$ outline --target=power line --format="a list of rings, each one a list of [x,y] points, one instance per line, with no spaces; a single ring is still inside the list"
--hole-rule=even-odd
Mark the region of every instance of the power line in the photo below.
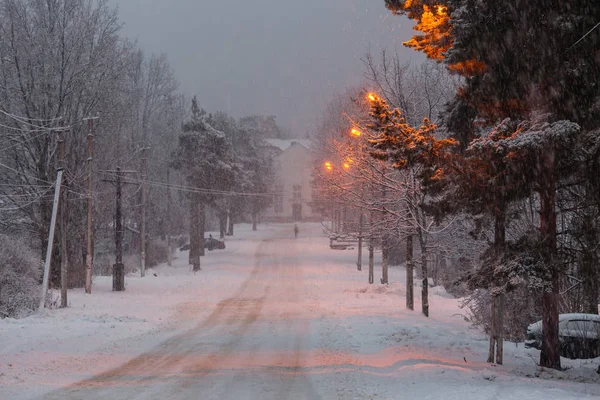
[[[597,24],[591,29],[583,36],[576,42],[567,49],[568,50],[572,48],[582,41],[583,40],[590,34],[598,27],[600,26],[600,22]]]
[[[46,183],[52,185],[54,185],[54,183],[49,181],[44,180],[17,170],[9,166],[2,163],[0,163],[0,167],[6,168],[7,169],[18,174],[37,180],[37,181]]]
[[[170,189],[186,192],[204,194],[218,195],[229,196],[268,197],[272,197],[276,194],[272,193],[261,193],[245,192],[225,191],[186,186],[164,183],[165,182],[149,181],[145,181],[148,185],[161,188]],[[141,184],[141,181],[135,181],[130,179],[128,180],[126,179],[122,182],[130,184]],[[106,173],[110,174],[115,175],[107,171]]]
[[[9,125],[0,124],[0,127],[11,130],[27,133],[32,132],[48,131],[52,129],[51,128],[47,128],[35,127],[38,128],[33,130],[29,129],[26,129],[8,126]]]
[[[35,203],[43,198],[55,185],[52,185],[54,186],[48,188],[35,199],[28,203],[17,207],[9,208],[0,208],[0,212],[15,211],[17,211],[27,207]]]
[[[19,146],[24,144],[24,143],[32,141],[40,137],[44,136],[48,134],[48,132],[44,132],[44,133],[37,135],[31,138],[29,138],[14,144],[15,145],[10,146],[0,149],[0,152],[3,152]]]
[[[9,113],[1,109],[0,108],[0,112],[14,119],[19,120],[25,120],[43,122],[54,122],[60,120],[62,120],[62,117],[55,118],[49,119],[38,119],[26,117],[22,117],[14,114]]]
[[[34,185],[20,184],[4,183],[0,183],[0,187],[23,187],[32,188],[36,187],[43,188],[47,188],[50,186],[48,185]]]
[[[21,194],[15,193],[16,194],[8,193],[4,193],[0,194],[0,201],[2,197],[11,198],[11,199],[16,198],[14,199],[21,198],[26,198],[39,195],[40,194],[36,192],[36,193]]]

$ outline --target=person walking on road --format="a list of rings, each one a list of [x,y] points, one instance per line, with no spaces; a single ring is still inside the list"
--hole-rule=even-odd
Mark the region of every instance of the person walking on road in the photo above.
[[[297,224],[295,224],[294,227],[294,233],[296,239],[298,237],[299,229]]]

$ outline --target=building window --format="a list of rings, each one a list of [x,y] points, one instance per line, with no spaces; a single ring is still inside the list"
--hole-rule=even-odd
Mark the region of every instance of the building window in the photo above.
[[[275,213],[282,213],[283,211],[283,185],[279,184],[275,187],[274,205],[274,209]]]
[[[301,203],[302,199],[302,186],[300,185],[294,185],[293,188],[293,199],[294,203]]]

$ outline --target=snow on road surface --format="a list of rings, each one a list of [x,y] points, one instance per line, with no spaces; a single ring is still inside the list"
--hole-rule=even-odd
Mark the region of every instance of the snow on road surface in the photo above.
[[[404,309],[404,269],[392,268],[390,286],[368,285],[366,271],[356,271],[354,251],[330,251],[318,224],[301,226],[301,238],[293,239],[292,225],[271,225],[258,232],[243,229],[238,238],[227,241],[227,250],[209,253],[203,260],[203,270],[196,275],[188,271],[185,252],[179,255],[174,267],[160,266],[143,278],[127,277],[127,292],[111,293],[109,278],[96,278],[92,297],[73,291],[68,310],[50,310],[23,320],[0,320],[0,399],[401,399],[591,399],[600,397],[600,386],[594,370],[599,360],[563,363],[577,367],[564,372],[538,370],[533,363],[540,353],[507,343],[504,367],[486,364],[487,339],[464,320],[457,301],[440,288],[431,289],[431,319]]]

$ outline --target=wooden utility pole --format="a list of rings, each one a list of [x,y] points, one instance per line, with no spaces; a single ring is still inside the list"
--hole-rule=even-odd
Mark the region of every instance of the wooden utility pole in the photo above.
[[[67,232],[66,209],[66,191],[62,189],[61,194],[62,201],[60,207],[60,231],[61,261],[60,273],[61,279],[61,308],[66,308],[68,305],[67,297],[68,285],[68,271],[67,248]],[[66,163],[65,160],[65,143],[64,132],[62,129],[59,133],[58,143],[59,147],[59,169],[64,171]]]
[[[122,171],[120,167],[118,167],[113,171],[103,171],[101,172],[110,173],[117,177],[114,179],[103,179],[104,182],[109,182],[115,184],[116,188],[116,201],[115,224],[115,253],[116,261],[113,267],[113,291],[125,291],[125,276],[124,265],[122,261],[123,257],[123,239],[124,233],[123,224],[122,201],[123,174],[126,173],[133,174],[137,174],[137,171]]]
[[[85,291],[87,294],[91,294],[93,263],[93,184],[92,179],[93,167],[92,163],[93,159],[94,120],[98,118],[87,118],[88,125],[87,146],[88,157],[87,161],[88,165],[87,209],[87,232],[86,237],[87,241],[86,254],[86,270]]]
[[[170,186],[167,190],[167,202],[168,200],[167,209],[167,219],[166,223],[167,237],[167,247],[168,251],[167,258],[167,265],[172,267],[172,253],[171,230],[171,222],[172,196]],[[167,169],[167,184],[170,184],[170,169]]]
[[[123,233],[122,210],[122,177],[121,168],[117,166],[116,173],[116,204],[115,227],[115,237],[116,261],[113,267],[113,291],[125,291],[124,278],[125,274],[122,259],[123,245]]]
[[[141,169],[142,187],[141,222],[141,230],[140,234],[141,248],[140,259],[141,257],[141,263],[140,267],[141,271],[141,277],[145,277],[146,261],[146,221],[147,215],[146,211],[147,201],[147,156],[146,152],[148,148],[144,147],[142,150],[142,162]]]

